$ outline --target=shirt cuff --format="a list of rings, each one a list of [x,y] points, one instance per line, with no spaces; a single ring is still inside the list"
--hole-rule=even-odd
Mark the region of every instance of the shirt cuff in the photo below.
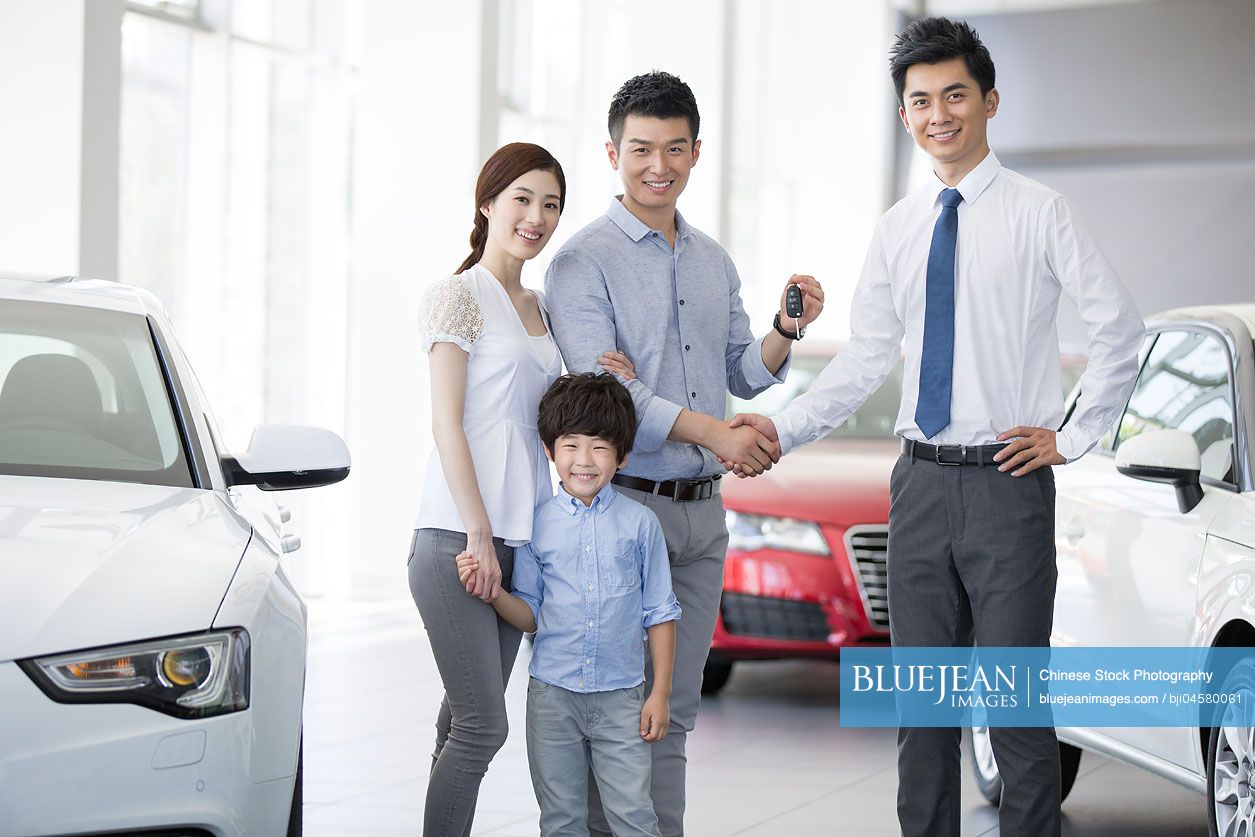
[[[1085,434],[1078,432],[1078,428],[1070,426],[1056,433],[1056,451],[1069,463],[1076,461],[1097,443],[1097,439],[1090,440]]]
[[[793,354],[791,350],[787,355],[778,372],[774,375],[767,369],[762,359],[762,344],[767,336],[758,339],[742,354],[742,372],[749,387],[754,390],[763,390],[775,384],[783,383],[790,368]]]
[[[653,396],[648,402],[638,424],[634,446],[634,450],[642,452],[650,452],[658,450],[667,439],[682,409],[681,406],[657,396]]]
[[[643,627],[647,629],[655,625],[671,621],[679,620],[681,615],[681,609],[674,594],[672,592],[665,601],[657,607],[643,611]]]
[[[781,448],[781,455],[788,453],[796,446],[795,434],[791,419],[787,409],[769,418],[770,418],[776,430]]]
[[[529,594],[515,592],[514,595],[528,605],[532,612],[534,621],[539,627],[539,602],[535,601]]]

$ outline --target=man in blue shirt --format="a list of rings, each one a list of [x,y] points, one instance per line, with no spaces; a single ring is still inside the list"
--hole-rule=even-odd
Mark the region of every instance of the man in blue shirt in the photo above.
[[[732,428],[724,421],[727,391],[747,399],[785,378],[792,344],[823,309],[823,289],[811,276],[790,276],[804,296],[804,313],[796,320],[786,315],[783,291],[775,328],[756,341],[740,298],[740,281],[731,259],[717,242],[690,226],[675,208],[700,154],[699,115],[691,88],[671,74],[656,71],[627,80],[611,102],[606,149],[612,167],[620,174],[625,194],[612,199],[606,214],[575,234],[554,258],[546,277],[547,303],[555,336],[568,369],[578,372],[617,367],[604,353],[618,348],[635,363],[635,378],[624,381],[635,403],[639,427],[629,463],[614,481],[623,493],[655,511],[667,540],[674,590],[686,616],[678,626],[669,736],[653,748],[653,800],[663,835],[683,834],[686,735],[695,725],[702,678],[720,602],[727,535],[719,478],[726,471],[717,458],[742,464],[758,474],[779,457],[778,445],[747,427]],[[592,833],[606,834],[595,797],[589,801]]]
[[[671,588],[666,544],[657,517],[641,504],[620,497],[609,482],[624,463],[637,431],[631,395],[612,375],[587,373],[560,377],[540,401],[538,430],[562,482],[558,494],[536,508],[531,543],[515,550],[513,593],[503,592],[491,602],[502,618],[523,632],[536,631],[527,700],[527,748],[534,787],[541,810],[541,835],[587,834],[589,768],[614,835],[660,835],[650,793],[651,745],[667,737],[676,623],[681,612]],[[646,698],[644,684],[644,641],[647,635],[654,677]],[[476,569],[476,560],[465,553],[457,557],[463,584]]]

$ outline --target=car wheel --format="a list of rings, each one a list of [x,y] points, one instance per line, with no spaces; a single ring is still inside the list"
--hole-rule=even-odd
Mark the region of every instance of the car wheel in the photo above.
[[[709,658],[704,669],[701,690],[701,695],[715,695],[726,685],[730,677],[734,661]]]
[[[303,734],[298,748],[298,761],[287,830],[286,837],[301,837],[303,830]]]
[[[1234,667],[1224,681],[1220,694],[1239,695],[1240,699],[1224,705],[1220,726],[1210,729],[1207,753],[1207,789],[1209,832],[1214,837],[1221,835],[1255,835],[1255,749],[1255,664],[1245,660]]]
[[[974,727],[971,731],[969,745],[975,779],[982,796],[993,806],[999,805],[1003,787],[1003,783],[994,757],[992,743],[988,727]],[[1059,741],[1061,776],[1061,802],[1067,798],[1075,782],[1078,773],[1082,750],[1070,744]]]

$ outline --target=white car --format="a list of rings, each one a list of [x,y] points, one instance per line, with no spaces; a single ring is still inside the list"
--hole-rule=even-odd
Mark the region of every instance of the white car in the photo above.
[[[282,531],[284,512],[249,485],[275,491],[338,482],[349,473],[349,453],[338,435],[318,428],[259,426],[246,452],[233,456],[219,449],[207,405],[159,303],[147,292],[110,282],[0,276],[0,836],[134,834],[191,837],[300,834],[301,710],[305,676],[306,610],[280,559],[300,543]]]
[[[1137,384],[1114,429],[1088,456],[1056,470],[1057,498],[1056,532],[1058,579],[1052,642],[1055,646],[1138,646],[1255,647],[1255,459],[1250,446],[1255,442],[1255,304],[1175,309],[1149,322]],[[1060,728],[1065,796],[1075,780],[1082,750],[1090,750],[1146,769],[1204,794],[1212,835],[1255,835],[1255,667],[1237,666],[1219,691],[1242,694],[1242,703],[1228,705],[1219,728]],[[989,800],[997,802],[1001,786],[986,730],[974,730],[972,747],[978,782]]]

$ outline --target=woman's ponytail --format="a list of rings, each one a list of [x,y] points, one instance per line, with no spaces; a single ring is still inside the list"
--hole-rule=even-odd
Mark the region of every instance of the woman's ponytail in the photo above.
[[[487,237],[487,217],[477,208],[473,227],[469,240],[471,247],[471,252],[456,270],[455,274],[462,273],[479,262],[483,258]]]

